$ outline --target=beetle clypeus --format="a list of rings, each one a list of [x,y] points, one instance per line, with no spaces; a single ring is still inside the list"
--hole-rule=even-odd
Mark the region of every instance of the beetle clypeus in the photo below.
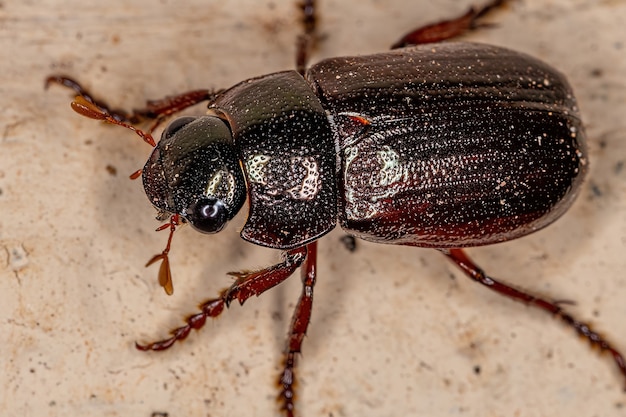
[[[80,114],[130,128],[155,148],[141,172],[145,191],[161,220],[170,219],[161,229],[171,230],[166,249],[147,263],[160,262],[159,281],[169,295],[173,290],[168,254],[173,233],[182,222],[203,233],[219,233],[248,200],[249,214],[240,236],[249,242],[283,251],[283,261],[257,271],[233,273],[237,281],[216,298],[207,301],[169,339],[137,347],[142,350],[164,350],[202,326],[208,317],[217,317],[234,299],[242,303],[280,283],[302,266],[303,287],[290,327],[282,372],[279,378],[281,407],[287,416],[294,416],[294,389],[296,361],[310,320],[316,272],[317,240],[339,224],[348,234],[368,241],[438,249],[472,279],[498,293],[536,307],[560,318],[594,345],[611,354],[621,373],[626,377],[625,356],[588,326],[562,310],[559,304],[518,290],[487,276],[460,248],[512,240],[547,226],[563,214],[574,201],[586,172],[587,162],[584,132],[571,88],[562,74],[535,58],[500,47],[467,43],[438,43],[475,27],[480,18],[506,1],[493,1],[480,9],[471,9],[461,17],[414,30],[393,45],[395,50],[375,55],[327,59],[306,69],[309,53],[317,38],[314,0],[302,2],[304,32],[297,40],[296,71],[284,71],[246,80],[224,91],[196,90],[151,103],[130,115],[111,111],[70,78],[55,75],[46,81],[64,84],[79,93],[72,106]],[[157,144],[150,134],[164,118],[201,101],[208,101],[209,113],[202,117],[181,117],[168,124]],[[149,132],[140,131],[129,123],[143,117],[156,120]]]

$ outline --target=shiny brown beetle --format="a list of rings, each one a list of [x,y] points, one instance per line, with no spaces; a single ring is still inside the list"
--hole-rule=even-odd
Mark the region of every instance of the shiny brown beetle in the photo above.
[[[304,69],[314,29],[313,1],[304,4],[306,34],[299,39],[298,71],[281,72],[247,80],[227,90],[190,92],[165,101],[160,108],[143,114],[159,118],[201,101],[209,100],[209,116],[177,119],[166,128],[142,172],[146,194],[163,219],[172,216],[168,226],[172,232],[181,221],[204,233],[220,232],[249,198],[249,216],[241,234],[246,241],[284,251],[283,262],[258,271],[236,273],[237,281],[217,298],[208,301],[169,339],[138,348],[162,351],[204,325],[207,317],[216,317],[235,299],[242,303],[253,295],[258,295],[288,278],[298,267],[303,266],[303,289],[291,326],[283,371],[280,377],[282,408],[291,416],[294,410],[294,367],[310,319],[316,272],[316,240],[340,223],[345,232],[373,242],[437,248],[461,268],[470,278],[508,297],[533,305],[557,316],[598,347],[611,353],[621,372],[626,376],[624,357],[587,325],[564,312],[558,303],[532,296],[486,276],[459,248],[508,241],[543,228],[561,216],[573,202],[586,170],[587,160],[583,129],[571,88],[559,72],[532,57],[494,46],[458,43],[419,46],[363,57],[333,58]],[[476,19],[503,2],[497,1],[478,11],[473,10],[461,18],[413,31],[396,46],[442,40],[474,26]],[[84,115],[122,125],[125,118],[95,104],[78,84],[73,85],[82,96],[73,107]],[[151,261],[163,260],[159,279],[169,294],[172,290],[167,249]],[[448,26],[454,28],[452,35],[437,35]],[[138,132],[150,143],[154,143],[149,133]],[[53,79],[69,85],[72,81],[60,77]]]

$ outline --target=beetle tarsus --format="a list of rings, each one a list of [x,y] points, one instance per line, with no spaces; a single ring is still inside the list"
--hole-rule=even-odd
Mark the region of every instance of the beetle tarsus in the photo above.
[[[281,404],[280,410],[284,412],[287,417],[293,417],[295,405],[294,401],[295,397],[296,380],[294,371],[296,363],[296,353],[289,352],[285,356],[283,372],[281,374],[278,381],[278,385],[281,390],[278,399]]]
[[[473,280],[483,285],[499,294],[538,308],[551,314],[556,317],[560,318],[563,322],[573,328],[581,336],[590,342],[593,347],[597,347],[603,352],[609,352],[612,356],[622,376],[626,379],[626,361],[623,354],[597,332],[588,324],[578,320],[561,308],[558,304],[563,304],[563,302],[551,302],[547,300],[514,288],[506,284],[500,282],[490,277],[467,256],[463,250],[459,249],[441,249],[440,251],[459,267],[463,272]]]
[[[446,20],[420,27],[406,34],[402,38],[392,45],[391,49],[395,49],[413,45],[439,42],[457,37],[468,31],[492,25],[479,22],[479,20],[494,10],[501,7],[510,0],[495,0],[480,8],[471,7],[465,14],[453,19]]]

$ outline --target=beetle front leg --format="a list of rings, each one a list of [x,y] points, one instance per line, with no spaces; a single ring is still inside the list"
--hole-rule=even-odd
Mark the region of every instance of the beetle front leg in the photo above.
[[[280,263],[261,270],[246,272],[228,273],[238,278],[232,286],[222,291],[219,297],[205,302],[200,305],[201,312],[187,317],[185,325],[171,331],[172,336],[167,339],[143,345],[136,342],[137,349],[145,351],[150,350],[158,351],[168,349],[177,341],[185,339],[192,329],[198,330],[203,327],[208,317],[217,317],[223,312],[224,307],[228,307],[233,300],[237,300],[241,304],[254,295],[258,296],[264,292],[284,281],[302,264],[307,257],[307,246],[284,251],[284,260]]]
[[[527,293],[500,282],[486,275],[483,270],[479,267],[460,249],[440,249],[440,251],[459,267],[465,274],[473,280],[500,294],[513,299],[538,308],[551,314],[559,319],[571,327],[581,336],[588,340],[592,346],[598,347],[601,351],[610,353],[624,378],[626,378],[626,361],[623,354],[587,324],[579,320],[567,313],[556,303]]]
[[[279,399],[282,403],[281,409],[284,410],[288,417],[293,417],[294,413],[294,395],[296,382],[295,371],[297,356],[301,351],[302,342],[310,323],[313,298],[313,291],[316,280],[316,269],[317,241],[307,245],[307,256],[302,273],[302,279],[303,285],[301,295],[293,315],[288,338],[284,360],[284,368],[278,382],[281,391],[279,395]]]
[[[451,39],[459,36],[466,32],[483,26],[477,21],[494,10],[502,6],[510,0],[492,0],[491,2],[482,7],[477,9],[472,7],[463,15],[456,18],[442,21],[418,28],[406,34],[391,47],[391,49],[401,48],[406,46],[438,42]]]

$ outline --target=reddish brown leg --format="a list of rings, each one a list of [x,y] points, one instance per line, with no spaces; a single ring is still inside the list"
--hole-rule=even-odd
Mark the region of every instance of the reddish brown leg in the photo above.
[[[50,76],[46,79],[45,86],[47,88],[54,83],[62,85],[71,89],[79,96],[81,96],[88,102],[93,104],[103,113],[109,115],[116,120],[128,123],[137,123],[144,119],[156,120],[148,132],[151,133],[165,118],[201,102],[211,100],[220,91],[199,90],[195,90],[172,96],[168,96],[163,99],[147,101],[145,108],[133,110],[132,114],[122,110],[112,109],[105,102],[94,99],[91,93],[76,81],[68,77],[58,76]]]
[[[626,378],[626,361],[621,353],[599,334],[595,331],[587,324],[578,320],[571,315],[565,312],[557,303],[548,301],[542,298],[534,296],[497,281],[485,274],[483,270],[476,265],[461,249],[441,249],[440,251],[461,268],[466,275],[475,281],[500,294],[513,299],[538,308],[547,312],[560,319],[575,330],[578,334],[588,340],[592,346],[598,347],[601,351],[610,353],[623,376]]]
[[[467,13],[457,18],[443,21],[416,29],[406,34],[390,48],[395,49],[411,45],[423,44],[443,41],[459,36],[467,31],[475,29],[481,26],[478,20],[497,8],[505,4],[508,0],[494,0],[479,9],[474,8],[470,8]]]
[[[140,118],[153,119],[154,121],[149,130],[151,134],[158,126],[161,123],[169,117],[184,110],[185,109],[202,102],[211,100],[223,90],[212,91],[208,90],[194,90],[172,96],[166,96],[165,98],[157,100],[147,100],[145,109],[134,109],[133,116],[137,115]]]
[[[294,396],[296,383],[295,370],[297,360],[297,356],[301,351],[302,342],[306,333],[310,321],[313,301],[313,290],[316,280],[316,269],[317,241],[307,245],[307,256],[304,267],[302,270],[302,278],[303,286],[301,295],[293,315],[288,338],[284,360],[284,369],[278,381],[281,391],[278,398],[281,403],[281,409],[285,412],[288,417],[294,417]]]
[[[136,343],[136,347],[140,350],[164,350],[170,347],[177,341],[185,339],[193,328],[197,330],[203,327],[208,317],[217,317],[223,312],[225,305],[227,308],[234,299],[242,304],[253,295],[257,296],[284,281],[302,264],[307,256],[307,246],[297,248],[284,252],[284,260],[280,263],[261,270],[246,272],[228,273],[237,278],[231,287],[223,291],[218,298],[209,300],[200,305],[201,312],[190,316],[186,320],[186,325],[173,330],[170,338],[156,342],[143,345]]]
[[[316,28],[316,24],[317,20],[315,12],[315,0],[302,0],[299,4],[303,14],[302,22],[304,30],[302,34],[298,36],[296,43],[296,69],[300,75],[304,75],[311,52],[315,47],[317,41]]]

